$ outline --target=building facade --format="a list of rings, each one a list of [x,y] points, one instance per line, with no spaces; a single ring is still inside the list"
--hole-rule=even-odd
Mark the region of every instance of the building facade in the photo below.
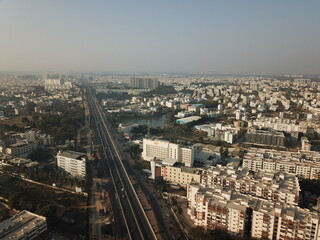
[[[177,144],[171,143],[168,141],[156,139],[155,140],[151,139],[143,139],[143,150],[142,155],[143,159],[149,161],[155,158],[160,159],[167,159],[165,158],[173,159],[184,164],[188,167],[192,167],[193,166],[194,158],[194,148],[184,147],[181,146]]]
[[[250,148],[244,157],[243,162],[243,168],[256,172],[260,170],[264,170],[276,172],[283,172],[296,174],[297,176],[309,179],[320,179],[320,153],[313,151],[301,151],[303,150],[297,152],[279,151],[268,149]]]
[[[59,151],[57,155],[57,163],[58,167],[69,173],[73,176],[78,177],[85,177],[86,173],[86,155],[82,153],[71,151]]]
[[[158,87],[159,86],[159,82],[157,78],[148,78],[136,77],[132,77],[130,80],[130,87],[134,89],[154,89]]]

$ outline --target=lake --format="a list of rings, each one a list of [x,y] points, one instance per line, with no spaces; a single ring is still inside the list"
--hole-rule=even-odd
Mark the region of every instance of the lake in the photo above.
[[[151,118],[151,117],[147,119],[138,119],[140,118],[134,119],[129,119],[123,120],[120,122],[127,123],[136,123],[140,125],[148,125],[148,121],[149,121],[149,125],[151,128],[155,128],[159,127],[164,128],[165,126],[166,114],[163,114],[163,115],[159,117],[155,117]]]

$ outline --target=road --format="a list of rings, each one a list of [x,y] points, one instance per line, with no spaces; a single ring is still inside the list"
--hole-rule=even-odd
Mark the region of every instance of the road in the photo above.
[[[109,129],[110,127],[102,110],[92,93],[89,85],[84,81],[84,85],[87,93],[90,112],[93,118],[94,124],[102,145],[105,158],[101,162],[101,166],[104,170],[109,172],[113,184],[107,188],[109,188],[110,196],[114,196],[114,199],[111,199],[114,215],[119,214],[114,218],[117,223],[116,228],[120,228],[116,233],[123,235],[117,237],[122,238],[126,235],[130,239],[159,239],[152,227],[139,199],[124,165],[116,143]],[[121,224],[123,224],[125,228],[121,228]]]

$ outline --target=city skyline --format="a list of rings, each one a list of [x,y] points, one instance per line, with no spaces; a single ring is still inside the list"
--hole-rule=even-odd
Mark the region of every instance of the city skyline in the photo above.
[[[76,3],[72,1],[38,1],[2,0],[0,4],[0,28],[2,36],[0,52],[0,71],[30,71],[45,72],[49,71],[76,72],[175,72],[198,73],[284,73],[319,74],[320,49],[318,45],[320,38],[319,16],[316,11],[320,6],[319,1],[308,1],[308,4],[298,1],[270,1],[266,2],[232,1],[221,3],[217,1],[174,1],[149,2],[145,1],[126,2],[106,1],[95,1]]]

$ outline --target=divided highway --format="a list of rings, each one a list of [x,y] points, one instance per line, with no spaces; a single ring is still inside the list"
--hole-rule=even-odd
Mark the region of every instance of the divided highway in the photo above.
[[[103,112],[96,99],[93,95],[90,87],[87,82],[83,82],[87,92],[89,108],[96,126],[98,134],[102,144],[105,157],[102,167],[109,170],[114,187],[115,202],[117,203],[117,207],[112,207],[120,210],[125,228],[123,231],[126,231],[129,239],[158,239],[143,208],[135,190],[127,173],[117,146],[109,129],[109,125]],[[117,229],[121,231],[123,229]]]

